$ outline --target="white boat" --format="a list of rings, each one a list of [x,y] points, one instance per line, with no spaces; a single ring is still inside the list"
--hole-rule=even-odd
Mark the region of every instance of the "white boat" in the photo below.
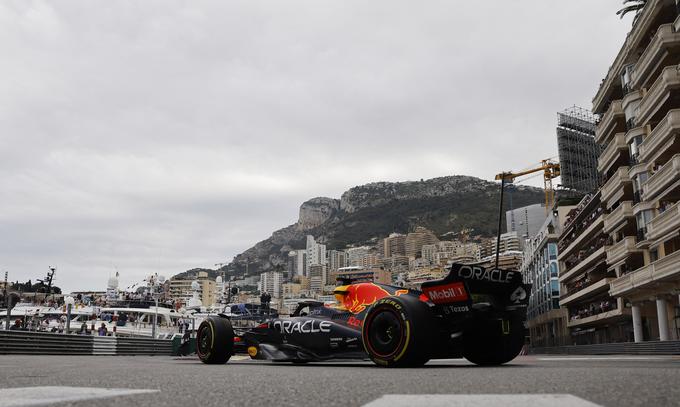
[[[94,329],[96,335],[103,323],[109,335],[115,333],[116,336],[140,336],[151,337],[153,333],[153,328],[154,318],[156,318],[156,338],[168,338],[179,332],[178,321],[184,316],[180,313],[170,308],[152,306],[148,308],[108,307],[102,307],[97,319],[93,321],[89,321],[90,325],[89,329]]]

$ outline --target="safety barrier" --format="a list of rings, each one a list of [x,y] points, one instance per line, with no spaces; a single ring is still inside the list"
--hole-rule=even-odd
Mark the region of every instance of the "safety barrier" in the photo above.
[[[18,331],[5,331],[0,331],[0,354],[23,354],[46,355],[56,354],[61,355],[172,355],[172,341],[146,338],[122,337],[107,337],[71,335],[53,333]]]
[[[552,347],[538,347],[529,349],[529,354],[556,354],[579,355],[607,355],[616,354],[639,355],[676,355],[680,354],[680,341],[649,341],[643,342],[610,343],[606,344],[579,345]]]

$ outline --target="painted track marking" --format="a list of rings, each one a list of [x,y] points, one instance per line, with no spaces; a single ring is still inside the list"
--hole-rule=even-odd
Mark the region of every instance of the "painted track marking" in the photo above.
[[[651,361],[668,360],[668,357],[653,357],[631,356],[603,356],[599,357],[596,356],[592,357],[537,357],[536,360],[543,361],[600,361],[598,360],[607,361]]]
[[[453,407],[486,406],[523,407],[529,405],[533,407],[600,407],[599,405],[569,394],[488,394],[462,395],[452,394],[446,395],[423,394],[419,395],[385,395],[363,406],[366,407],[410,407],[416,405],[421,405],[431,407]]]
[[[0,407],[18,407],[53,404],[63,402],[69,402],[134,395],[153,393],[159,392],[159,390],[143,389],[115,389],[87,387],[53,386],[37,386],[33,387],[10,388],[0,389]]]

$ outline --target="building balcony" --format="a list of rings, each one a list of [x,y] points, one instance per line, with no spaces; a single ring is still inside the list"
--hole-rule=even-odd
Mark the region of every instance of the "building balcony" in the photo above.
[[[629,63],[635,62],[635,54],[638,49],[646,45],[642,43],[648,38],[648,32],[655,22],[658,21],[659,16],[667,13],[670,15],[669,11],[675,9],[675,4],[673,0],[648,0],[645,6],[637,17],[635,22],[623,45],[619,51],[606,76],[603,80],[593,100],[593,112],[600,113],[603,111],[611,97],[616,91],[620,85],[620,76],[624,66]]]
[[[673,24],[664,24],[659,27],[655,35],[635,65],[631,79],[630,86],[635,89],[645,88],[653,80],[652,76],[658,67],[671,52],[675,52],[675,49],[680,48],[680,32],[675,32]]]
[[[615,201],[621,199],[624,195],[624,184],[631,183],[631,180],[628,173],[628,167],[620,167],[610,178],[601,189],[601,198],[602,202]]]
[[[560,275],[559,279],[560,283],[565,284],[565,282],[574,277],[580,274],[588,271],[595,266],[605,259],[607,246],[603,246],[596,250],[587,257],[578,263],[570,269]]]
[[[624,129],[625,117],[621,100],[615,100],[610,105],[597,126],[595,137],[596,142],[600,144],[605,144],[612,136],[615,131]]]
[[[643,199],[646,201],[651,201],[665,196],[667,191],[675,190],[680,184],[680,154],[676,154],[655,173],[643,184]]]
[[[664,68],[658,79],[654,82],[645,95],[640,103],[636,117],[636,122],[641,125],[646,124],[663,105],[665,101],[669,99],[673,91],[680,87],[680,66],[673,65]]]
[[[668,280],[676,280],[680,279],[680,251],[676,251],[650,264],[618,278],[611,282],[610,287],[610,295],[615,296],[626,296],[631,294],[635,290],[647,288]]]
[[[607,262],[608,265],[612,265],[617,263],[623,260],[631,254],[639,252],[639,249],[636,248],[636,238],[633,236],[627,236],[622,239],[611,246],[609,246],[606,252]]]
[[[602,278],[602,279],[578,291],[574,292],[569,292],[564,298],[560,300],[560,306],[565,306],[572,303],[585,300],[601,292],[609,289],[609,283],[615,278]]]
[[[640,103],[643,97],[643,92],[639,90],[631,91],[624,96],[622,100],[622,108],[624,112],[626,125],[626,130],[634,127],[636,112],[636,110]]]
[[[577,237],[566,247],[561,250],[558,256],[558,260],[561,261],[565,259],[571,255],[575,250],[580,248],[583,243],[587,241],[598,232],[599,232],[602,227],[603,221],[603,216],[599,216],[596,220],[589,225],[586,229],[579,233]]]
[[[664,118],[658,123],[654,129],[644,140],[640,146],[639,151],[639,159],[643,162],[653,161],[660,155],[671,148],[675,144],[680,142],[680,109],[673,109],[668,112]]]
[[[616,230],[620,226],[628,219],[634,217],[632,207],[634,202],[630,201],[624,201],[615,209],[611,213],[604,215],[604,233],[610,234]]]
[[[625,133],[617,133],[600,155],[598,162],[598,172],[602,174],[607,172],[619,159],[621,155],[627,153],[628,147],[625,141]]]
[[[643,139],[647,136],[649,128],[648,126],[643,126],[641,127],[635,127],[629,130],[625,133],[625,137],[624,140],[626,144],[627,145],[628,145],[633,142],[633,140],[637,137],[642,135]]]
[[[647,236],[649,240],[656,240],[662,238],[671,233],[677,233],[680,228],[680,202],[677,202],[662,213],[658,214],[648,225],[648,229]]]
[[[567,324],[567,328],[583,327],[591,325],[597,325],[610,322],[614,320],[618,320],[622,317],[630,315],[631,310],[623,308],[617,308],[612,310],[601,313],[584,318],[576,319],[571,319]]]

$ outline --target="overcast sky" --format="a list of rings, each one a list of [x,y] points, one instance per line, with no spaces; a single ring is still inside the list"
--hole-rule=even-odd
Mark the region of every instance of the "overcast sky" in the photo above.
[[[107,278],[118,269],[123,287],[155,271],[168,276],[195,267],[214,267],[270,235],[272,231],[296,222],[300,202],[315,196],[339,197],[349,187],[375,181],[400,181],[459,174],[491,179],[496,172],[521,168],[557,154],[555,131],[556,112],[574,104],[587,107],[630,27],[630,17],[618,20],[619,0],[409,1],[137,1],[4,1],[0,5],[0,271],[9,271],[11,281],[42,278],[50,265],[57,266],[56,284],[67,290],[104,290]]]

